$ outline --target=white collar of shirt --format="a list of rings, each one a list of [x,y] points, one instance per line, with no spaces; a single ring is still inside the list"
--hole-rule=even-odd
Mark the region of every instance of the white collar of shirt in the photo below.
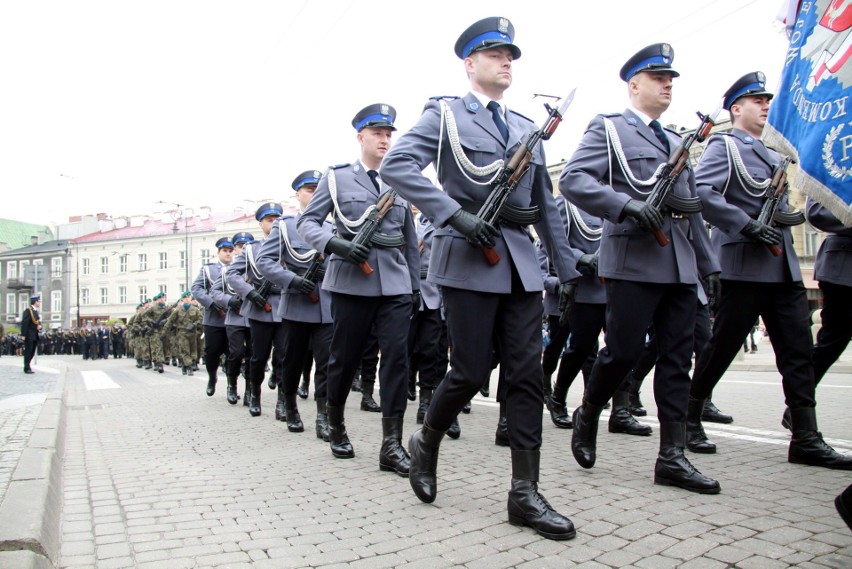
[[[630,110],[640,118],[647,127],[653,119],[641,111],[632,106],[628,106],[629,111]]]
[[[487,108],[487,106],[492,100],[487,96],[481,93],[472,90],[471,92],[478,100],[483,107],[483,108]],[[501,115],[505,122],[506,114],[506,108],[504,104],[500,101],[495,101],[499,106]]]
[[[359,158],[358,162],[363,170],[366,172],[369,172],[370,170],[374,170],[372,168],[368,168]],[[381,181],[381,177],[379,176],[378,178],[380,182]],[[378,172],[378,169],[376,169],[376,172]]]

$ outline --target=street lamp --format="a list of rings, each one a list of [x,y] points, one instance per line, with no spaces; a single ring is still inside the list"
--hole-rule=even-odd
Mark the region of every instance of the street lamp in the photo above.
[[[184,223],[184,252],[185,256],[184,260],[185,270],[185,284],[186,290],[189,290],[190,284],[189,278],[191,273],[189,249],[188,222],[189,215],[192,213],[192,209],[185,209],[187,204],[181,204],[173,202],[166,202],[161,200],[155,203],[174,206],[175,209],[170,210],[167,212],[173,219],[174,223],[172,229],[173,234],[177,234],[178,230],[178,220],[183,219]]]

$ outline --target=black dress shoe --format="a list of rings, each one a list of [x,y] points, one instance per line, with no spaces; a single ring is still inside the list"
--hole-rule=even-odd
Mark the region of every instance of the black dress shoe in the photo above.
[[[344,407],[327,406],[327,413],[329,429],[329,441],[332,454],[335,458],[348,459],[354,457],[354,449],[348,437],[344,421]]]
[[[276,402],[275,415],[275,420],[283,422],[287,420],[287,416],[284,401],[280,399]]]
[[[822,434],[817,430],[815,408],[791,408],[792,430],[793,434],[788,449],[788,459],[789,463],[809,465],[841,470],[852,470],[852,456],[847,456],[837,452],[823,440]]]
[[[596,439],[598,427],[598,423],[603,407],[595,405],[584,401],[580,407],[576,408],[573,414],[574,428],[572,434],[571,447],[573,456],[579,465],[584,468],[592,468],[596,460]]]
[[[410,469],[410,457],[408,453],[401,445],[402,428],[403,418],[399,417],[382,417],[383,439],[380,450],[379,463],[379,467],[381,471],[390,471],[394,472],[400,476],[408,478]]]
[[[621,433],[639,436],[650,436],[652,433],[652,428],[648,425],[641,424],[629,413],[629,398],[630,394],[628,392],[619,390],[614,393],[612,400],[613,409],[610,415],[608,426],[609,433]]]
[[[724,424],[728,424],[733,422],[733,416],[722,413],[708,397],[705,401],[701,417],[702,421],[719,423]]]
[[[31,369],[27,369],[23,371],[25,372],[23,373],[28,374],[34,374],[35,372]]]
[[[540,451],[526,451],[512,450],[512,466],[513,474],[508,499],[508,520],[510,524],[518,526],[527,526],[532,528],[540,535],[551,540],[566,540],[575,537],[576,533],[574,526],[571,520],[555,511],[546,499],[539,493],[537,484],[539,472]]]
[[[838,512],[851,531],[852,529],[852,483],[842,493],[835,498],[835,505]]]
[[[460,438],[461,432],[460,425],[457,418],[455,418],[448,429],[446,433],[450,438],[456,440]]]
[[[689,397],[686,424],[686,448],[693,452],[705,454],[714,454],[716,451],[716,445],[706,437],[701,420],[703,409],[705,409],[704,400],[700,400]]]
[[[660,448],[655,468],[654,484],[673,486],[697,493],[706,494],[718,494],[721,490],[720,484],[715,480],[702,474],[689,462],[684,453],[686,437],[686,423],[678,423],[660,422]]]
[[[469,400],[464,406],[462,409],[462,413],[466,414],[470,414],[471,410],[471,404]]]
[[[505,407],[505,403],[501,403],[500,406],[500,415],[499,415],[497,428],[495,434],[495,446],[509,447],[510,445],[508,430],[507,425],[507,420]]]
[[[415,494],[423,503],[433,503],[437,495],[437,477],[436,473],[440,443],[445,433],[444,431],[437,431],[429,427],[428,423],[424,423],[423,427],[412,434],[409,441],[410,462],[409,479],[410,484]]]
[[[362,399],[360,404],[360,408],[362,411],[373,412],[381,412],[381,408],[376,402],[371,394],[362,393]]]
[[[303,399],[307,399],[308,395],[308,382],[303,379],[298,388],[297,389],[297,394],[299,398]]]
[[[634,393],[630,391],[629,402],[629,411],[631,415],[638,416],[647,416],[647,411],[644,407],[638,392]]]

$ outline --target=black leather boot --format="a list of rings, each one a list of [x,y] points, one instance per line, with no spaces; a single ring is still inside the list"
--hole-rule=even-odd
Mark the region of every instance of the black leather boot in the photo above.
[[[552,394],[544,399],[545,405],[548,410],[552,422],[557,428],[566,429],[572,429],[573,423],[568,413],[566,402],[567,394],[567,389],[557,384],[553,388]]]
[[[708,422],[713,422],[717,423],[728,424],[733,422],[733,416],[722,413],[713,403],[709,396],[705,401],[701,417],[702,420]]]
[[[334,457],[346,459],[354,457],[354,450],[348,437],[344,422],[344,408],[328,405],[327,410],[329,430],[329,439],[331,451]]]
[[[792,423],[791,412],[788,406],[783,413],[781,423],[782,427],[788,430],[792,431]]]
[[[423,502],[432,503],[437,495],[437,466],[440,443],[446,432],[433,430],[425,420],[423,427],[412,434],[409,441],[410,462],[409,479],[410,484],[416,496]]]
[[[329,426],[326,406],[327,402],[327,398],[316,398],[316,402],[317,412],[315,426],[316,424],[316,437],[326,442],[329,442]]]
[[[446,433],[450,438],[456,440],[460,438],[461,432],[460,425],[457,416],[451,424]]]
[[[187,374],[188,376],[192,376],[194,375],[193,368],[192,366],[187,366]]]
[[[381,408],[380,407],[373,398],[374,385],[374,381],[363,381],[361,388],[362,398],[360,408],[362,411],[373,412],[380,412]]]
[[[410,468],[410,458],[408,454],[401,444],[403,417],[382,417],[383,440],[380,451],[379,462],[379,469],[382,471],[392,471],[403,477],[408,477]]]
[[[573,456],[579,465],[584,468],[592,468],[596,460],[596,439],[598,428],[598,423],[603,407],[591,404],[584,400],[581,406],[575,409],[573,416],[574,429],[572,433],[571,447]]]
[[[136,368],[142,368],[143,366],[144,365],[142,360],[138,359],[136,361]]]
[[[652,428],[648,425],[642,424],[637,421],[629,411],[629,392],[625,391],[616,391],[613,396],[612,401],[612,409],[608,424],[608,430],[612,433],[621,433],[639,436],[650,436],[652,433]]]
[[[554,540],[566,540],[575,537],[576,533],[574,526],[571,520],[555,511],[549,503],[538,491],[540,451],[532,451],[512,450],[512,477],[511,486],[508,496],[508,520],[510,524],[518,526],[527,526],[533,528],[541,536]]]
[[[351,386],[351,392],[360,392],[362,387],[361,372],[360,368],[358,368],[353,379],[353,382]]]
[[[686,422],[686,430],[687,434],[686,447],[693,452],[707,454],[714,454],[716,451],[716,445],[706,437],[702,424],[702,415],[705,408],[705,400],[694,399],[691,397],[689,398]]]
[[[656,462],[654,480],[655,484],[679,487],[694,492],[705,494],[716,494],[722,491],[717,481],[702,474],[689,462],[684,453],[684,449],[686,438],[686,423],[660,421],[660,451]]]
[[[152,369],[152,364],[150,360],[145,360],[144,363],[144,369],[146,369],[147,370]]]
[[[507,425],[506,406],[506,402],[499,402],[499,414],[498,423],[495,435],[495,445],[500,446],[507,447],[510,445]]]
[[[261,395],[261,383],[252,383],[250,387],[250,393],[249,412],[252,417],[256,417],[261,415],[261,405],[260,401]]]
[[[234,405],[238,402],[239,398],[237,394],[237,377],[227,377],[227,384],[226,393],[228,404]]]
[[[416,379],[417,371],[415,370],[409,369],[409,380],[408,385],[407,396],[409,401],[415,401],[417,397],[416,388]],[[418,424],[422,423],[422,420],[418,420]]]
[[[283,422],[287,420],[287,415],[285,401],[285,396],[283,388],[283,384],[277,391],[277,399],[275,411],[275,420]]]
[[[433,394],[433,390],[429,388],[420,387],[420,401],[416,416],[416,424],[422,424],[432,399]]]
[[[270,390],[275,390],[277,387],[277,378],[275,373],[273,369],[273,372],[269,374],[268,380],[267,383]]]
[[[161,374],[164,373],[164,369],[163,364],[162,362],[158,362],[156,365],[156,371]]]
[[[208,371],[208,382],[207,386],[206,391],[207,396],[213,396],[215,393],[215,389],[217,381],[217,371]]]
[[[852,470],[852,457],[841,454],[837,452],[823,440],[821,433],[817,429],[817,422],[815,408],[811,407],[804,408],[791,408],[792,432],[793,432],[788,451],[788,459],[790,463],[824,467],[832,469]]]
[[[304,432],[304,427],[297,405],[297,393],[285,394],[284,398],[286,411],[286,417],[287,427],[290,432]]]
[[[186,366],[182,366],[182,375],[186,376],[187,374],[187,368]]]
[[[308,399],[309,389],[309,378],[303,377],[297,390],[297,394],[299,398],[304,399]]]
[[[251,386],[250,382],[248,378],[244,379],[245,387],[243,399],[243,406],[249,407],[251,392]]]
[[[462,411],[462,413],[466,414],[470,414],[471,410],[471,402],[469,401],[463,406]]]
[[[628,408],[631,415],[638,416],[647,416],[647,411],[642,402],[638,390],[637,392],[629,391],[629,406]]]
[[[842,493],[835,498],[835,505],[838,512],[851,531],[852,529],[852,484],[850,484]]]

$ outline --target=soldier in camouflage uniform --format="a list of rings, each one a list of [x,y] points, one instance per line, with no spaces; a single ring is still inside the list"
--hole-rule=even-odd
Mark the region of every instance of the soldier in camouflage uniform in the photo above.
[[[167,309],[166,304],[166,295],[163,293],[159,293],[153,297],[154,304],[145,310],[140,317],[143,325],[143,332],[147,337],[149,345],[150,360],[155,370],[160,373],[164,372],[163,365],[164,357],[161,336],[164,326],[165,319],[163,316]],[[145,369],[150,369],[147,365]]]
[[[197,346],[196,331],[201,328],[203,315],[197,307],[193,307],[189,290],[181,295],[181,300],[166,321],[166,329],[175,331],[171,339],[175,350],[181,360],[182,370],[183,375],[193,375],[192,365],[197,357]]]

